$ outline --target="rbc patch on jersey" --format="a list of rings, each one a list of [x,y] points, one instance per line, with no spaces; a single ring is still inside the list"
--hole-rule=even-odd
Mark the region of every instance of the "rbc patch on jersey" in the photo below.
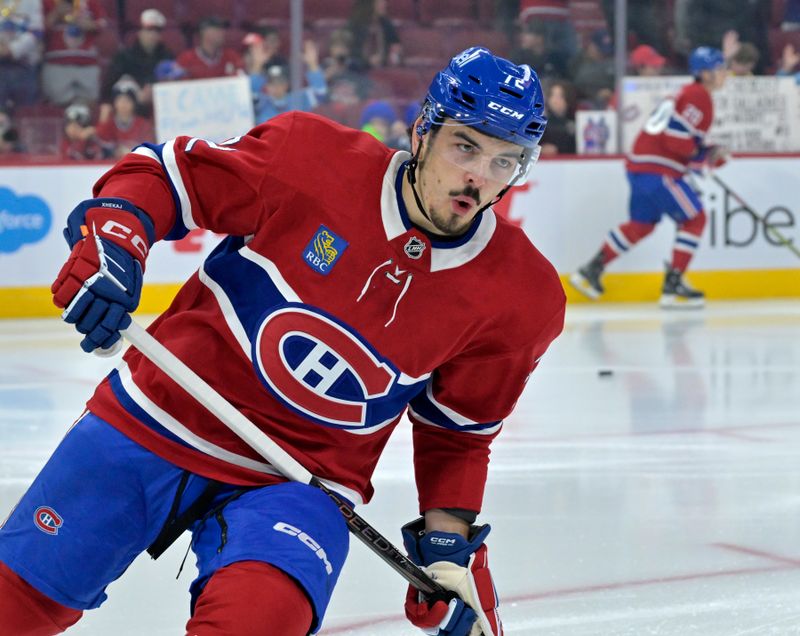
[[[303,252],[303,260],[314,270],[323,275],[327,275],[348,246],[348,242],[335,234],[323,225],[321,225]]]

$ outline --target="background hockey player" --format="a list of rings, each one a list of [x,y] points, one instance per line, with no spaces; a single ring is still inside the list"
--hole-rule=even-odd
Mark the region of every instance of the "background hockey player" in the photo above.
[[[702,165],[719,168],[725,161],[725,151],[720,147],[705,144],[705,137],[713,121],[712,92],[722,87],[726,74],[724,57],[720,50],[702,46],[690,53],[689,68],[696,81],[682,88],[676,97],[663,101],[648,119],[625,163],[631,190],[629,205],[630,220],[612,229],[598,253],[570,277],[570,281],[577,290],[592,299],[597,299],[604,293],[601,278],[606,266],[651,233],[665,213],[678,224],[671,260],[667,265],[660,302],[663,307],[696,307],[704,305],[704,294],[688,286],[683,277],[700,243],[706,219],[699,197],[684,178],[689,169]]]
[[[91,198],[72,210],[64,235],[73,251],[53,285],[54,301],[82,334],[84,351],[114,347],[138,303],[147,256],[156,240],[176,240],[197,226],[228,235],[180,290],[172,304],[148,330],[325,484],[357,505],[372,497],[371,475],[389,436],[407,407],[414,430],[414,464],[421,516],[401,531],[409,554],[458,597],[428,598],[411,588],[405,602],[408,619],[431,634],[502,634],[485,541],[490,526],[473,524],[482,505],[490,445],[542,355],[563,327],[565,298],[556,272],[521,231],[494,215],[490,207],[534,164],[545,124],[541,86],[534,71],[473,47],[455,58],[433,81],[412,133],[412,154],[390,150],[371,136],[306,113],[287,113],[221,144],[188,137],[135,149],[99,180]],[[347,553],[348,533],[339,509],[319,488],[283,480],[276,471],[135,349],[129,349],[120,364],[97,388],[86,408],[0,530],[0,626],[16,636],[59,633],[106,599],[105,590],[144,549],[157,556],[185,528],[190,529],[199,572],[191,587],[189,634],[294,635],[318,631]]]

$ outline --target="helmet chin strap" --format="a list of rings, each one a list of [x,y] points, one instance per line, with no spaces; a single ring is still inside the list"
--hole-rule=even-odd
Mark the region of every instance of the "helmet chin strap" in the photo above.
[[[407,176],[417,207],[426,219],[436,227],[424,206],[416,188],[416,171],[419,166],[419,158],[422,146],[422,139],[420,135],[420,142],[414,155],[407,165]],[[494,199],[479,209],[470,224],[474,223],[476,218],[485,210],[499,202],[512,186],[523,176],[524,170],[520,170],[514,178],[498,193]]]
[[[424,206],[418,193],[416,187],[416,170],[419,164],[419,160],[422,144],[422,139],[420,135],[420,142],[414,155],[407,165],[407,178],[412,190],[415,201],[418,208],[423,215],[429,222],[433,224],[432,220]]]

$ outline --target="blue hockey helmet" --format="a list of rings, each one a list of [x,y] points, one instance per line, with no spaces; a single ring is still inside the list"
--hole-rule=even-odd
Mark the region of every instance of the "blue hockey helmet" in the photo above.
[[[422,113],[422,122],[417,127],[417,133],[424,136],[433,124],[441,124],[445,117],[450,118],[457,124],[466,125],[486,134],[528,148],[537,147],[545,128],[544,99],[540,81],[535,71],[529,65],[518,65],[492,54],[488,49],[481,47],[472,47],[455,56],[446,67],[436,75],[429,87]]]
[[[725,66],[725,59],[721,50],[712,47],[702,46],[693,50],[689,58],[689,69],[693,76],[697,76],[704,70],[711,71]]]

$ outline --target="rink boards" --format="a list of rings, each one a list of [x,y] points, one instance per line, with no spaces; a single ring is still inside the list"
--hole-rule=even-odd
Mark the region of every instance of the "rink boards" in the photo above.
[[[105,164],[75,166],[63,165],[0,167],[0,317],[48,316],[57,313],[50,300],[49,286],[68,254],[61,232],[68,212],[75,203],[90,196],[92,184],[109,166]],[[535,245],[554,263],[565,282],[567,275],[596,252],[611,227],[626,219],[629,191],[622,157],[541,160],[534,169],[529,183],[512,191],[496,210],[523,228]],[[697,178],[709,221],[689,277],[692,284],[705,290],[710,299],[800,297],[800,258],[769,235],[766,228],[711,179]],[[761,156],[739,156],[719,171],[719,176],[778,232],[800,246],[800,190],[797,186],[800,164],[799,155]],[[670,256],[676,226],[668,219],[649,237],[610,267],[604,281],[607,291],[604,301],[649,301],[659,296],[663,264]],[[198,229],[179,242],[156,244],[149,259],[141,310],[151,313],[164,309],[182,281],[192,274],[220,237]],[[570,300],[583,301],[568,289]]]

